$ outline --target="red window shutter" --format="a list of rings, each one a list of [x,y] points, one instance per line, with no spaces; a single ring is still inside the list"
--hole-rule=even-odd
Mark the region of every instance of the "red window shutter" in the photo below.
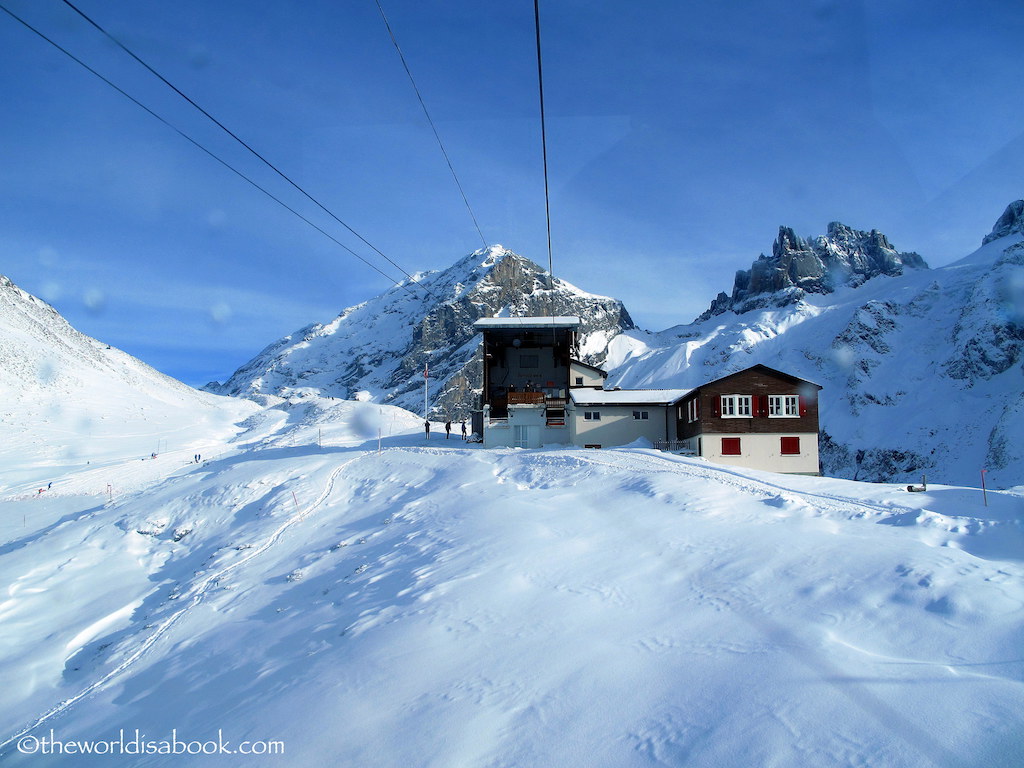
[[[722,455],[725,456],[729,455],[736,456],[741,455],[741,439],[737,437],[721,438],[722,444]]]
[[[721,412],[721,400],[720,396],[714,396],[712,399],[713,414],[715,417],[719,417]]]
[[[799,414],[801,417],[806,416],[807,412],[807,398],[803,395],[798,395],[799,410]]]
[[[763,395],[758,397],[758,415],[762,417],[767,417],[768,413],[768,395]]]
[[[781,455],[800,455],[800,438],[797,436],[783,436],[781,439]]]

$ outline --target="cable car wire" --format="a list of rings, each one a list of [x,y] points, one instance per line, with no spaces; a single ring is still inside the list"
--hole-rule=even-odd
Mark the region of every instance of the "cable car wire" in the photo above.
[[[375,0],[376,4],[394,47],[399,56],[428,122],[433,132],[442,153],[454,179],[478,234],[485,248],[488,244],[483,234],[463,188],[444,145],[415,80],[382,6],[379,0]]]
[[[540,101],[540,115],[542,147],[545,206],[545,210],[547,233],[547,245],[549,268],[549,289],[553,288],[553,265],[551,239],[551,226],[546,136],[542,63],[539,0],[534,0],[537,59],[539,93]]]
[[[150,115],[169,128],[200,150],[325,236],[356,258],[391,282],[404,288],[415,296],[415,292],[405,283],[386,273],[374,264],[361,256],[249,177],[181,130],[66,49],[0,3],[0,9],[16,21],[58,50]],[[421,284],[413,280],[415,284],[429,294],[428,290]]]
[[[394,261],[371,243],[362,235],[341,219],[306,190],[191,98],[173,84],[99,24],[68,0],[62,0],[66,5],[123,51],[225,132],[238,143],[319,208],[389,263],[405,275],[413,283],[419,286],[431,297],[437,299],[427,288],[423,286],[403,267]]]

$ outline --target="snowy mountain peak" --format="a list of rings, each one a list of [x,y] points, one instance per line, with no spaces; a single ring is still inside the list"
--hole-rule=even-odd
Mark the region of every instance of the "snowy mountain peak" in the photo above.
[[[982,244],[985,245],[997,239],[1013,234],[1024,234],[1024,200],[1016,200],[1008,205],[993,227],[992,232],[983,238]]]
[[[429,367],[429,395],[434,412],[462,419],[474,406],[479,387],[478,336],[472,324],[479,318],[496,316],[573,315],[583,318],[581,352],[594,365],[603,362],[609,340],[635,326],[619,300],[587,293],[564,281],[550,276],[540,265],[498,244],[469,253],[444,270],[417,274],[415,283],[396,286],[376,298],[345,310],[328,325],[313,324],[271,345],[235,373],[225,385],[210,385],[212,391],[236,395],[260,393],[283,395],[306,392],[349,398],[361,396],[419,411],[423,404],[423,367]]]
[[[903,274],[904,268],[926,269],[927,265],[917,253],[896,251],[884,234],[876,230],[860,231],[838,222],[830,222],[826,235],[811,239],[798,236],[791,227],[782,226],[772,248],[772,257],[761,255],[748,270],[741,270],[736,273],[732,295],[720,293],[698,321],[733,310],[737,314],[768,306],[781,307],[795,303],[808,293],[826,294],[843,285],[855,287],[879,275],[895,276]]]

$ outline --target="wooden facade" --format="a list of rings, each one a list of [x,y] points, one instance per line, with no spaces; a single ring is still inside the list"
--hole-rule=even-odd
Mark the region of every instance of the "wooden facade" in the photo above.
[[[819,427],[818,394],[821,386],[763,365],[757,365],[701,386],[680,402],[676,411],[678,437],[682,440],[704,434],[773,434],[781,432],[818,435]],[[723,415],[722,396],[750,396],[750,415]],[[797,398],[797,415],[771,415],[770,410],[770,396],[785,398],[793,396]],[[696,420],[691,420],[694,402],[696,401]]]

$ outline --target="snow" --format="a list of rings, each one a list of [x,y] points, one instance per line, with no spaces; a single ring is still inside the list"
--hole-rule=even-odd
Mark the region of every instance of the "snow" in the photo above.
[[[1024,764],[1024,503],[1018,435],[1024,422],[1019,365],[999,372],[1001,346],[983,337],[1019,315],[1019,262],[1006,237],[953,267],[877,280],[790,308],[714,318],[702,326],[616,336],[608,353],[618,384],[692,387],[758,362],[822,382],[848,399],[822,400],[824,424],[848,438],[898,446],[958,445],[961,467],[930,474],[927,489],[742,470],[656,451],[643,441],[614,450],[484,450],[433,423],[428,440],[419,415],[371,401],[324,398],[307,381],[244,401],[197,392],[70,328],[52,309],[0,278],[0,680],[0,761],[5,765],[109,765],[111,755],[42,756],[18,751],[42,738],[96,742],[139,730],[149,739],[280,741],[285,755],[245,757],[251,765],[600,766],[976,766]],[[404,295],[386,313],[365,318],[380,349],[424,307]],[[295,355],[309,337],[350,333],[340,319],[270,346],[266,355]],[[231,764],[230,757],[151,754],[126,763],[150,766]],[[1006,459],[1000,491],[968,486],[998,447]],[[950,377],[949,340],[963,337],[971,379]],[[500,255],[493,249],[468,256],[459,278]]]
[[[612,450],[484,450],[434,429],[426,441],[418,415],[366,402],[269,397],[227,438],[214,422],[189,425],[182,443],[220,444],[215,457],[197,464],[107,456],[105,470],[113,476],[147,466],[130,493],[98,494],[89,467],[65,467],[60,484],[36,499],[8,487],[0,500],[0,670],[6,693],[0,700],[4,765],[41,764],[15,748],[22,734],[71,740],[117,739],[119,729],[140,729],[149,739],[240,740],[281,740],[286,755],[246,758],[254,765],[597,766],[704,765],[834,766],[1011,765],[1024,759],[1019,713],[1023,705],[1024,497],[1020,490],[991,492],[930,484],[926,493],[908,493],[904,487],[746,471],[637,447]],[[164,421],[156,415],[136,428],[139,445],[154,443]],[[110,755],[66,757],[60,764],[109,765]],[[10,456],[16,474],[31,476],[35,458]],[[137,765],[181,765],[182,757],[151,755]],[[65,437],[73,454],[90,450],[85,436]],[[224,756],[194,756],[187,765],[225,764]]]
[[[573,402],[578,405],[622,405],[645,404],[672,404],[689,394],[693,390],[685,389],[646,389],[624,390],[601,390],[589,389],[582,389],[570,390],[570,396]]]
[[[474,322],[474,327],[481,329],[487,328],[494,329],[511,329],[534,328],[538,326],[547,326],[555,328],[576,328],[582,323],[578,317],[559,316],[553,317],[519,317],[480,318]]]

